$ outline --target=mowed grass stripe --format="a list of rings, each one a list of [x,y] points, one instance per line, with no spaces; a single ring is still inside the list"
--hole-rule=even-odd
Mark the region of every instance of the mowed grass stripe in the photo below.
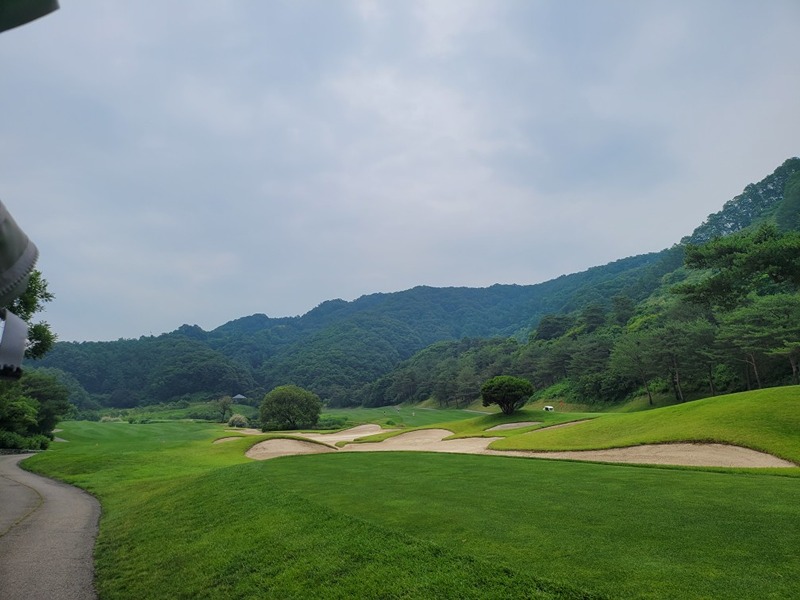
[[[146,504],[132,501],[106,517],[97,552],[98,588],[103,599],[154,598],[300,598],[500,598],[587,598],[591,595],[538,581],[524,570],[516,570],[441,546],[322,505],[302,495],[285,491],[277,482],[263,479],[249,467],[233,467],[178,481],[149,496]]]
[[[488,561],[496,561],[552,581],[564,582],[616,598],[765,598],[791,598],[800,596],[800,530],[800,480],[787,478],[480,456],[438,455],[429,453],[353,454],[282,458],[259,466],[260,475],[284,489],[334,509]]]

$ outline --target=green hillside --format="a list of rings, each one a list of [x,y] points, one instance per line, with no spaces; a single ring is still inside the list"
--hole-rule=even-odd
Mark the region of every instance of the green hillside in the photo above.
[[[374,406],[431,400],[443,406],[463,406],[475,400],[480,382],[502,372],[532,379],[539,398],[608,406],[637,394],[680,401],[716,393],[793,383],[797,377],[793,345],[799,339],[793,330],[764,337],[742,329],[748,315],[685,303],[673,291],[677,284],[695,285],[715,270],[684,266],[685,252],[720,235],[751,235],[761,224],[772,223],[787,267],[800,273],[789,238],[797,221],[800,159],[792,157],[762,181],[751,185],[675,247],[655,253],[624,259],[535,285],[496,285],[482,289],[417,287],[403,292],[367,295],[351,302],[331,299],[302,316],[278,318],[252,314],[209,331],[187,324],[168,334],[113,342],[57,343],[52,352],[32,365],[59,370],[70,388],[70,399],[84,415],[103,407],[124,408],[143,404],[201,400],[241,393],[256,401],[275,386],[292,383],[315,391],[329,406]],[[765,286],[754,277],[745,282],[756,298],[735,307],[746,312],[748,302],[764,310],[755,296],[783,294],[782,312],[790,317],[797,288],[786,282]],[[777,253],[760,262],[765,282]],[[644,346],[649,351],[638,355],[631,349]]]
[[[188,324],[167,335],[111,342],[58,343],[46,357],[31,364],[60,369],[72,375],[102,406],[125,406],[111,397],[126,397],[128,405],[179,398],[199,394],[240,393],[255,398],[274,386],[290,382],[310,388],[333,405],[358,404],[362,398],[354,399],[361,389],[419,350],[439,340],[452,340],[468,337],[525,337],[542,315],[612,292],[636,294],[643,299],[656,284],[663,273],[673,269],[677,259],[667,251],[627,259],[532,286],[498,285],[487,288],[439,288],[419,287],[403,292],[365,296],[352,302],[329,301],[300,317],[272,319],[259,314],[225,324],[209,333]],[[210,361],[228,374],[225,382],[210,388],[204,384],[202,375]]]

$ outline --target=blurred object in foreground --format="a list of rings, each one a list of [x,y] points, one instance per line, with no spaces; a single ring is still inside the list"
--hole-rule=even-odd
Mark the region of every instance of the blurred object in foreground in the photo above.
[[[20,26],[50,13],[58,9],[59,5],[57,0],[0,0],[0,32]]]

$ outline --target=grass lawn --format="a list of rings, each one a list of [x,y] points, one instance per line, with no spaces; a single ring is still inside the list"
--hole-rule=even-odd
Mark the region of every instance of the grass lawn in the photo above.
[[[96,552],[97,586],[102,599],[166,598],[800,598],[800,478],[765,474],[640,467],[498,457],[412,453],[349,453],[291,457],[262,462],[248,461],[243,453],[259,436],[216,445],[210,442],[224,435],[222,426],[202,423],[158,423],[146,424],[65,422],[60,437],[70,440],[26,461],[26,466],[82,486],[98,496],[104,509]],[[784,425],[746,410],[744,400],[729,396],[731,416],[726,426],[725,409],[698,407],[697,419],[716,422],[727,431],[758,429],[768,446],[783,444],[789,454],[797,453],[800,437],[785,441]],[[436,415],[461,435],[505,417],[468,414],[457,422],[452,414]],[[763,404],[773,402],[772,416],[785,416],[780,392],[755,397]],[[574,430],[634,415],[605,415],[593,421],[551,432]],[[544,432],[508,436],[503,442],[549,433]],[[415,419],[428,411],[401,408]],[[536,413],[537,420],[563,418]],[[707,419],[702,411],[716,410],[714,419]],[[413,421],[409,427],[436,424]]]
[[[800,483],[797,479],[510,458],[409,453],[353,454],[285,458],[260,464],[258,468],[265,480],[276,481],[282,489],[341,513],[381,525],[491,563],[614,598],[792,598],[800,594],[800,530]]]

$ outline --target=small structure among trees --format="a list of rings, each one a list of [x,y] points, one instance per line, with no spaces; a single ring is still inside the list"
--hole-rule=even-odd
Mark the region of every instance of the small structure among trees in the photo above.
[[[504,414],[509,415],[526,404],[533,393],[533,385],[527,380],[522,378],[505,375],[494,377],[486,381],[481,388],[482,403],[485,408],[496,403]]]

